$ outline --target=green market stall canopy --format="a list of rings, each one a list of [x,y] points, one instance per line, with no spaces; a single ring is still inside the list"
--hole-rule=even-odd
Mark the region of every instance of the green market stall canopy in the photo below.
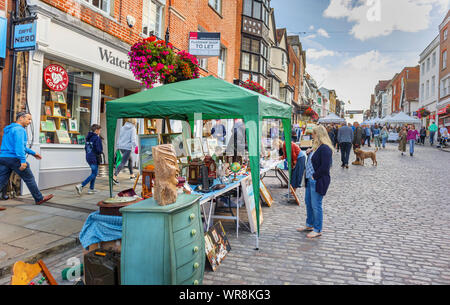
[[[243,119],[246,127],[246,132],[249,151],[249,155],[256,210],[258,230],[257,238],[259,234],[260,162],[260,151],[261,129],[259,122],[265,119],[281,119],[283,125],[287,156],[289,167],[289,171],[291,175],[291,125],[292,107],[263,95],[214,77],[210,76],[165,85],[107,102],[106,106],[108,149],[109,160],[114,160],[114,145],[117,119],[126,118],[156,118],[189,121],[192,132],[196,115],[201,114],[202,120],[217,119]],[[113,170],[113,162],[109,162],[109,184],[111,197],[113,188],[112,180]]]

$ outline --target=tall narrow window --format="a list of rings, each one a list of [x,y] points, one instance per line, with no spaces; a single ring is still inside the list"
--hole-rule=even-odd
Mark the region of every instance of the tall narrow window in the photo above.
[[[436,63],[436,53],[435,51],[432,55],[432,66],[435,67]]]
[[[436,78],[435,76],[434,76],[432,77],[431,88],[431,96],[434,97],[435,95]]]
[[[263,19],[261,18],[262,4],[260,2],[256,2],[256,0],[253,4],[253,18],[258,19]]]
[[[220,54],[218,60],[218,76],[223,79],[225,79],[226,69],[226,48],[221,47],[220,52]]]
[[[446,49],[443,53],[442,60],[442,69],[446,69],[447,67],[447,51]]]
[[[244,0],[243,9],[243,14],[250,17],[252,16],[252,0]]]
[[[430,82],[431,81],[427,80],[426,85],[426,98],[429,98],[430,94]]]
[[[209,0],[209,5],[215,9],[213,10],[215,10],[219,13],[221,13],[222,4],[222,0]]]
[[[162,15],[163,5],[159,1],[155,0],[143,0],[143,4],[142,27],[142,34],[149,36],[152,34],[158,37],[162,37]]]

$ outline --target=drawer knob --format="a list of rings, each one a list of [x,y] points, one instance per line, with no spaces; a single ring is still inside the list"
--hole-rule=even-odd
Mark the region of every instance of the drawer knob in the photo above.
[[[192,215],[191,213],[189,217],[191,221],[195,219],[195,215],[193,212]]]
[[[194,280],[193,284],[196,285],[200,284],[199,283],[198,280]]]
[[[194,228],[191,232],[191,235],[194,236],[196,235],[196,231]]]
[[[199,267],[199,263],[196,262],[194,265],[194,269],[198,269]]]
[[[193,252],[196,253],[200,250],[199,249],[196,245],[193,249]]]

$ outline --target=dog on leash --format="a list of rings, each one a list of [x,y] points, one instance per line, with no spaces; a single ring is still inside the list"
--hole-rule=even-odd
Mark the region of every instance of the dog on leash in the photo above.
[[[378,151],[378,147],[375,151],[371,152],[367,152],[363,151],[359,148],[356,148],[354,151],[355,154],[360,161],[361,165],[364,166],[364,160],[369,158],[372,159],[373,164],[371,165],[376,166],[377,166],[376,153]]]

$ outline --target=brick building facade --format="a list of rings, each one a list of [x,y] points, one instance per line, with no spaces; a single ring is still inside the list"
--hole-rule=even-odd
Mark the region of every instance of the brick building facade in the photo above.
[[[437,106],[438,124],[446,126],[450,131],[450,115],[446,113],[447,106],[450,104],[450,60],[449,56],[450,48],[450,37],[448,37],[450,28],[449,26],[450,22],[450,10],[439,27],[440,37],[440,55],[439,78],[439,84],[440,88],[439,93],[439,98]]]
[[[201,75],[212,75],[216,77],[222,78],[231,83],[239,77],[240,52],[241,38],[240,31],[242,8],[242,0],[230,0],[216,8],[210,5],[208,1],[200,0],[189,1],[179,0],[168,0],[166,8],[166,24],[169,30],[169,41],[177,48],[181,50],[189,50],[189,32],[221,32],[221,56],[204,59],[200,59]]]
[[[409,115],[412,115],[414,111],[418,110],[419,92],[419,87],[420,69],[419,65],[414,67],[406,67],[398,74],[394,78],[392,84],[393,89],[392,96],[392,112],[396,112],[403,111]]]

